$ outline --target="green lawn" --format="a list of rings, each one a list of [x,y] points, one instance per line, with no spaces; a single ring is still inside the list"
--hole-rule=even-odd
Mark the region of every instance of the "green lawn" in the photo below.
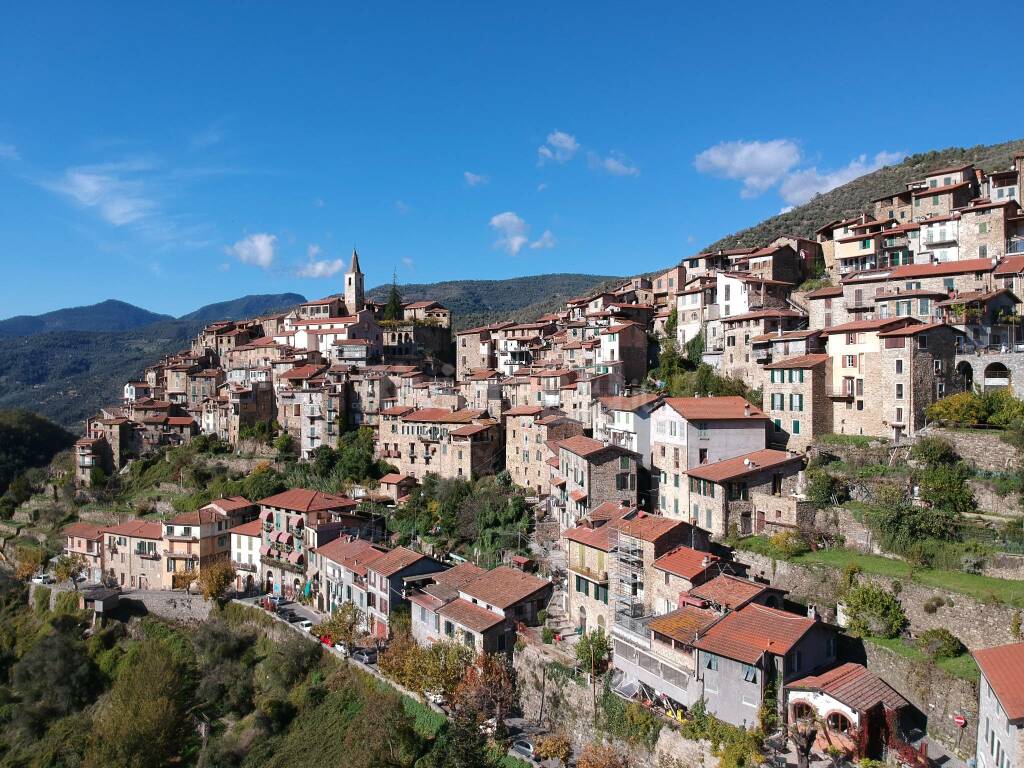
[[[974,660],[968,652],[954,658],[946,658],[936,661],[937,666],[951,676],[975,682],[980,679],[979,670]],[[916,662],[923,662],[928,659],[919,649],[903,639],[892,639],[873,637],[864,637],[864,641],[886,648],[906,658]]]

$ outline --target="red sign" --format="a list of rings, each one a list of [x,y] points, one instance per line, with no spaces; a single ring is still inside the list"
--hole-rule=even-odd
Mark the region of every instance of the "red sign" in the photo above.
[[[963,728],[966,726],[966,719],[963,715],[959,714],[955,714],[953,717],[954,722],[958,727]]]

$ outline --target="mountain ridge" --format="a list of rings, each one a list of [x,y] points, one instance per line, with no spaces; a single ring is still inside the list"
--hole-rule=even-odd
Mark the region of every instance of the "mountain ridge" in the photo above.
[[[63,308],[36,315],[18,315],[0,320],[0,338],[10,338],[35,335],[51,331],[72,330],[103,331],[127,331],[157,322],[172,320],[172,316],[153,312],[121,300],[108,299],[94,304]]]

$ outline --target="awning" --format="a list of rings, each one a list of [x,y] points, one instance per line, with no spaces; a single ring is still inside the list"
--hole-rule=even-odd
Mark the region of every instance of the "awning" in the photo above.
[[[273,513],[270,509],[266,509],[261,511],[259,516],[261,520],[266,521],[271,521],[273,517]]]
[[[265,556],[269,554],[271,549],[268,545],[263,545],[260,549],[260,553]]]
[[[294,564],[298,564],[303,558],[303,553],[296,551],[292,551],[294,552],[289,553],[287,557],[288,561]]]
[[[291,540],[292,535],[286,531],[279,531],[274,535],[274,540],[281,543]]]
[[[294,515],[289,517],[289,521],[292,526],[297,528],[304,526],[304,517],[300,515]]]

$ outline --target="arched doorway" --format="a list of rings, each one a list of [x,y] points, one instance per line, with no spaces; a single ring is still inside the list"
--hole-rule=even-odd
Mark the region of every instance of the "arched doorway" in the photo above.
[[[792,704],[791,712],[793,721],[814,719],[816,713],[813,707],[805,701],[797,701]]]
[[[986,390],[998,388],[1010,387],[1010,373],[1007,367],[1002,363],[998,362],[994,362],[985,367],[984,374],[984,386]]]
[[[584,634],[587,630],[587,619],[585,607],[580,606],[578,614],[578,627]]]
[[[279,591],[279,587],[275,584],[274,575],[272,571],[268,571],[266,575],[266,593],[275,593]]]
[[[956,372],[958,381],[961,385],[963,391],[970,392],[973,388],[974,381],[973,374],[973,369],[970,363],[966,361],[962,361],[956,365]]]
[[[829,730],[834,733],[841,734],[850,734],[852,731],[852,723],[846,715],[840,712],[832,712],[826,716],[826,723]]]
[[[607,633],[606,620],[603,615],[599,615],[597,619],[597,626],[603,633]]]
[[[253,594],[255,591],[255,580],[253,574],[246,575],[244,589],[246,594]]]

